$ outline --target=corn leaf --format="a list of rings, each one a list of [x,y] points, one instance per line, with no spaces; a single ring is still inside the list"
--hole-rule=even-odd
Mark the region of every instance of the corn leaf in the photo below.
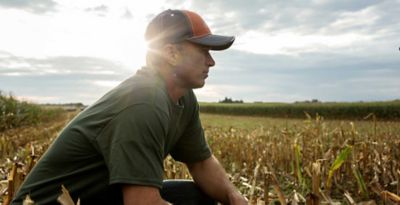
[[[364,196],[364,197],[369,198],[369,194],[367,188],[367,187],[360,172],[359,171],[356,167],[354,167],[352,168],[353,172],[354,176],[355,176],[360,190]]]
[[[331,166],[328,174],[327,183],[327,188],[329,189],[331,186],[331,182],[334,172],[341,167],[342,164],[346,161],[347,157],[351,154],[352,148],[352,146],[348,145],[339,153],[339,154],[336,158],[332,165]]]
[[[301,186],[303,183],[303,179],[301,171],[301,150],[300,146],[296,143],[294,146],[295,160],[295,169],[298,180],[298,182]]]

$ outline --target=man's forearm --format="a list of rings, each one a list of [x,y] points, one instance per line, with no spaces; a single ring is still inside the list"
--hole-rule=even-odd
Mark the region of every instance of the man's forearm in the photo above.
[[[248,204],[244,198],[237,190],[231,182],[230,182],[224,169],[218,161],[214,156],[213,156],[203,161],[191,164],[188,164],[188,167],[192,176],[194,180],[199,186],[203,191],[213,198],[225,204]]]

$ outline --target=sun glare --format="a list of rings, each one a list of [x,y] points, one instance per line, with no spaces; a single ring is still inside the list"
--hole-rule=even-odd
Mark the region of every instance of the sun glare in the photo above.
[[[117,86],[120,82],[121,81],[105,80],[99,80],[97,81],[93,81],[92,83],[98,86],[110,88]]]

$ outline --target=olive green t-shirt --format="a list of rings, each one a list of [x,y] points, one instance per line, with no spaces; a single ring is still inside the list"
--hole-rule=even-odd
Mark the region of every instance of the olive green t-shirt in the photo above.
[[[90,204],[94,203],[105,204],[109,203],[116,204],[122,201],[122,194],[119,184],[130,184],[151,186],[161,188],[163,177],[163,161],[169,153],[176,160],[188,163],[206,159],[212,155],[205,139],[199,116],[199,107],[194,94],[191,90],[179,100],[178,104],[172,102],[166,90],[165,83],[158,73],[153,69],[144,67],[133,76],[123,82],[77,116],[67,125],[39,161],[27,177],[14,199],[13,204],[21,204],[27,193],[38,204],[56,203],[56,199],[60,194],[62,184],[68,189],[73,199],[81,198],[81,204]]]

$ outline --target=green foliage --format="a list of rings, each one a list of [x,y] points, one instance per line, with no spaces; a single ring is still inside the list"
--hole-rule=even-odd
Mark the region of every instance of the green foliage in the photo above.
[[[331,186],[331,182],[334,172],[342,166],[342,165],[346,160],[351,153],[352,149],[352,146],[348,145],[339,153],[335,160],[331,166],[329,170],[327,181],[327,184],[328,190]]]
[[[301,167],[302,169],[301,160],[301,149],[298,143],[296,142],[294,145],[294,150],[295,166],[295,170],[298,182],[300,185],[304,185],[303,176],[302,177],[302,172]]]
[[[360,192],[364,195],[365,198],[369,198],[369,195],[367,187],[362,175],[361,174],[359,170],[354,166],[353,165],[352,172],[353,170],[353,175],[354,175],[357,181],[357,183],[359,187]]]
[[[4,95],[0,90],[0,131],[4,131],[9,129],[26,125],[36,124],[40,122],[47,121],[51,120],[58,116],[62,111],[61,109],[44,109],[38,105],[35,104],[17,100],[13,95],[9,94],[10,95]]]
[[[368,102],[346,103],[299,103],[200,103],[200,109],[202,113],[225,114],[231,115],[254,116],[276,117],[281,118],[304,118],[306,112],[312,116],[320,115],[330,119],[341,119],[362,120],[367,116],[374,115],[376,120],[400,120],[400,101],[389,101],[387,102]]]

